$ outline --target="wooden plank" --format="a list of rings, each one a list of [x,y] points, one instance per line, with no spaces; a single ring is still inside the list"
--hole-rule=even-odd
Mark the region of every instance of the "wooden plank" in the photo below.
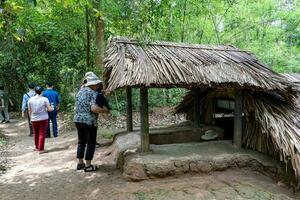
[[[193,88],[194,104],[194,127],[196,128],[200,127],[201,122],[200,109],[200,90],[195,88],[194,90]]]
[[[132,92],[131,87],[126,87],[126,99],[127,105],[126,103],[127,119],[127,131],[129,132],[133,131],[132,115]]]
[[[234,119],[234,130],[233,141],[233,145],[238,148],[241,148],[242,144],[242,122],[243,104],[243,94],[242,90],[236,90],[235,93],[235,102]]]
[[[148,106],[148,89],[145,87],[141,87],[140,90],[140,110],[141,128],[141,151],[144,152],[148,152],[150,148],[149,147],[149,125]]]

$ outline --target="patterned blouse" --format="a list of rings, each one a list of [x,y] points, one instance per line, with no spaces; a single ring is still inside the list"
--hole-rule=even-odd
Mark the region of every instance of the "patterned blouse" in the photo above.
[[[76,96],[76,100],[75,105],[76,106],[75,113],[73,121],[75,122],[87,124],[88,125],[97,127],[97,124],[98,114],[92,112],[91,110],[91,106],[95,104],[96,100],[97,92],[93,91],[92,89],[88,87],[83,87],[85,88],[80,89]]]

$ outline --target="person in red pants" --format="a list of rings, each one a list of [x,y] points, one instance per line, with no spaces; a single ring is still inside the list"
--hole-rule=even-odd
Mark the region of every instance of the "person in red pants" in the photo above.
[[[39,151],[41,153],[45,153],[44,146],[46,133],[48,126],[48,112],[52,111],[52,107],[50,106],[49,101],[48,99],[42,96],[43,87],[37,86],[35,89],[36,95],[32,97],[28,100],[28,110],[31,120],[33,128],[34,136],[35,150]]]

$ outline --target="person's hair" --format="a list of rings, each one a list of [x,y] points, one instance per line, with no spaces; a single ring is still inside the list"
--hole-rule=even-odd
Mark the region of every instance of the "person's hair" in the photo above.
[[[46,85],[49,87],[52,87],[53,85],[53,83],[48,81],[46,81]]]
[[[0,86],[0,90],[4,90],[4,86]]]
[[[33,83],[29,83],[27,86],[28,88],[33,89],[35,88],[35,84]]]
[[[98,87],[97,91],[101,93],[103,89],[103,84],[101,82],[99,85],[98,83]]]
[[[35,88],[35,92],[39,95],[42,93],[43,89],[44,88],[40,86],[36,86]]]

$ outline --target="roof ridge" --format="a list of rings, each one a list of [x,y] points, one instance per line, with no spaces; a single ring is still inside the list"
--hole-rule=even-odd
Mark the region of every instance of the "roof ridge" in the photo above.
[[[165,42],[160,43],[154,42],[147,42],[143,44],[145,45],[154,46],[164,46],[173,47],[184,48],[199,49],[217,51],[229,51],[242,52],[253,55],[252,54],[250,51],[245,50],[241,50],[232,46],[233,45],[217,45],[215,46],[219,48],[210,47],[213,45],[207,45],[208,47],[205,46],[182,43],[176,43],[164,41]],[[117,43],[134,44],[139,45],[144,43],[140,43],[138,41],[134,40],[124,40],[124,38],[120,39],[119,37],[115,42]],[[226,47],[230,47],[231,48],[226,48]]]

